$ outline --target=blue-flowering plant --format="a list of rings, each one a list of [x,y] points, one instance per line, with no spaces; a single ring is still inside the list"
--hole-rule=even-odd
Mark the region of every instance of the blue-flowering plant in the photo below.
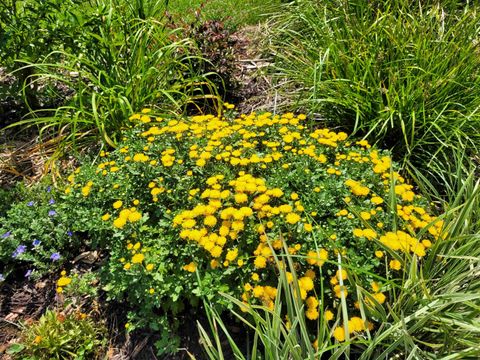
[[[63,262],[64,258],[63,254],[71,249],[78,248],[77,237],[70,229],[67,213],[56,201],[57,194],[53,188],[41,186],[28,193],[29,197],[13,204],[3,217],[0,217],[0,282],[4,282],[8,277],[25,278],[38,277],[47,272],[57,269]]]

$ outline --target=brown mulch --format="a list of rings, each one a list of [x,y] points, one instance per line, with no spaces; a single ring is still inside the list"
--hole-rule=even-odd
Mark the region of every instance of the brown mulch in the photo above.
[[[270,90],[272,87],[271,80],[267,73],[267,69],[271,60],[264,54],[260,51],[262,42],[264,41],[265,25],[259,24],[260,25],[245,26],[232,35],[236,41],[235,53],[236,61],[236,71],[234,75],[239,87],[236,91],[237,102],[236,106],[239,113],[249,113],[255,111],[275,111],[277,100]]]
[[[49,308],[56,303],[55,290],[55,283],[51,280],[47,279],[36,283],[25,281],[13,285],[3,283],[0,294],[0,359],[9,359],[10,357],[3,353],[8,349],[9,345],[17,340],[21,329],[19,323],[27,323],[36,320]]]

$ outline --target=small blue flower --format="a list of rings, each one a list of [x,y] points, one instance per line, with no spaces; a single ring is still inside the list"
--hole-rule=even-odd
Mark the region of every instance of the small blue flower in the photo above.
[[[50,210],[48,213],[49,216],[55,216],[57,214],[55,210]]]
[[[26,278],[30,277],[33,271],[34,270],[28,270],[25,274],[25,276]]]
[[[5,279],[4,275],[0,273],[0,282],[3,282]]]
[[[50,205],[56,204],[55,203],[54,199],[50,199],[49,202]]]
[[[46,192],[50,193],[51,191],[51,186],[48,186],[46,190]]]
[[[2,238],[6,238],[10,236],[11,235],[11,231],[8,231],[2,235]]]
[[[34,246],[35,247],[39,245],[40,245],[41,241],[36,239],[32,242],[33,247]]]
[[[32,207],[30,206],[34,206],[34,201],[31,201],[27,203],[27,206]]]
[[[17,257],[25,252],[27,247],[24,245],[19,245],[16,250],[12,253],[12,258],[16,258]]]
[[[56,261],[60,259],[61,256],[60,255],[58,252],[53,253],[50,257],[50,258],[52,261]]]
[[[68,230],[70,231],[67,231],[67,235],[70,237],[74,235],[73,234],[72,231]]]

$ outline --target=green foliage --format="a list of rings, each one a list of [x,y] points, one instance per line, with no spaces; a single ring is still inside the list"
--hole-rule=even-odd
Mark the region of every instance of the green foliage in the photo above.
[[[18,276],[37,277],[49,272],[59,266],[72,253],[77,252],[80,243],[78,237],[70,231],[68,209],[57,203],[55,191],[40,185],[36,187],[29,195],[29,197],[13,204],[4,217],[0,217],[0,272],[6,278],[11,272]]]
[[[368,138],[384,147],[392,148],[395,158],[411,162],[426,173],[432,165],[451,158],[457,150],[466,150],[469,155],[479,150],[480,98],[478,94],[480,61],[477,42],[480,26],[480,15],[477,4],[459,6],[458,1],[389,1],[380,2],[362,1],[329,1],[321,2],[302,0],[288,4],[270,22],[272,50],[275,56],[274,74],[280,83],[278,88],[284,107],[295,106],[309,112],[317,112],[330,126],[340,126]]]
[[[115,146],[126,119],[135,109],[146,104],[160,108],[165,112],[176,113],[184,111],[189,103],[194,102],[197,98],[216,97],[215,87],[201,73],[197,72],[193,64],[199,60],[190,53],[191,44],[188,39],[178,39],[176,30],[166,29],[163,17],[155,18],[161,12],[157,7],[150,8],[142,2],[134,3],[119,1],[114,2],[99,0],[85,7],[85,12],[71,14],[70,19],[78,32],[64,34],[67,44],[69,40],[75,45],[56,49],[48,49],[49,53],[32,61],[24,57],[22,71],[27,71],[31,84],[41,84],[52,93],[60,83],[69,90],[71,95],[63,98],[59,107],[32,111],[25,119],[11,126],[38,126],[42,135],[49,137],[55,135],[59,154],[75,145],[82,148],[93,140],[101,139],[110,146]]]
[[[67,314],[59,312],[48,310],[38,321],[24,327],[22,334],[22,341],[18,344],[14,346],[14,351],[10,351],[17,353],[16,358],[20,359],[39,360],[47,360],[56,359],[60,360],[75,359],[100,359],[105,350],[107,344],[105,339],[106,331],[105,327],[87,315],[79,312]]]
[[[12,0],[0,1],[0,53],[0,63],[10,71],[14,71],[18,82],[23,89],[26,100],[29,106],[35,109],[40,106],[37,92],[38,90],[33,78],[34,72],[32,68],[24,68],[22,62],[31,62],[35,63],[42,60],[44,56],[56,50],[65,49],[71,49],[76,46],[75,39],[80,30],[75,20],[80,13],[80,7],[84,0],[70,0],[66,1],[56,0],[30,0],[26,1]],[[60,61],[59,56],[55,60]]]
[[[264,1],[254,0],[246,0],[240,3],[234,0],[169,0],[167,8],[169,13],[175,18],[189,21],[193,21],[200,10],[207,20],[213,20],[225,22],[227,28],[234,30],[246,25],[254,25],[262,20],[264,14],[272,11],[281,2],[278,0],[268,0]]]

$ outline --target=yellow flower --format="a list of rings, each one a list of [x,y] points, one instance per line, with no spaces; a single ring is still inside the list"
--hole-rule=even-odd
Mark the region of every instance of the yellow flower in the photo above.
[[[385,303],[386,297],[383,293],[379,292],[380,293],[376,293],[372,296],[381,304]]]
[[[145,258],[143,254],[139,253],[137,254],[135,254],[132,258],[132,263],[135,264],[142,263],[144,259]]]
[[[304,225],[304,230],[307,232],[311,232],[313,230],[313,226],[311,224],[307,223],[305,224]]]
[[[295,224],[300,221],[300,216],[298,214],[294,213],[288,213],[286,216],[286,221],[290,224]]]
[[[72,280],[70,278],[63,276],[62,277],[61,276],[57,282],[57,285],[60,287],[64,287],[70,284]]]
[[[336,276],[340,281],[340,277],[342,280],[346,280],[348,278],[347,271],[343,269],[340,270],[342,271],[338,270],[336,272]]]
[[[102,218],[103,221],[108,221],[110,219],[111,215],[108,213],[107,213],[103,215]]]
[[[376,251],[375,252],[375,256],[378,258],[382,258],[384,255],[383,251],[378,250]]]
[[[343,327],[336,327],[333,332],[333,335],[336,340],[340,342],[346,341],[345,340],[345,332]]]
[[[42,336],[38,335],[37,335],[34,340],[34,342],[33,340],[34,344],[39,344],[42,340]]]
[[[90,186],[84,186],[81,191],[83,196],[86,197],[89,195],[91,189]]]
[[[212,227],[216,225],[217,221],[216,217],[212,215],[210,215],[206,217],[205,216],[204,223],[207,226]]]
[[[328,252],[324,249],[320,249],[317,251],[309,251],[307,254],[307,263],[311,265],[313,265],[322,266],[324,262],[328,259]]]
[[[402,266],[401,262],[399,260],[393,259],[395,260],[391,260],[389,264],[390,268],[394,270],[400,270]]]
[[[243,193],[238,193],[234,195],[235,202],[238,203],[244,203],[248,201],[248,197],[247,194]]]
[[[139,221],[142,217],[142,215],[141,213],[137,211],[132,211],[128,216],[128,220],[131,222],[135,222]]]
[[[114,201],[113,206],[116,209],[120,209],[118,208],[122,207],[123,203],[121,200],[119,200],[115,202]]]
[[[237,258],[238,254],[238,250],[236,247],[235,249],[229,250],[226,255],[226,260],[231,261],[233,261]]]
[[[152,271],[154,269],[154,265],[153,264],[150,264],[146,265],[146,270],[148,271]]]
[[[379,284],[377,282],[373,281],[372,283],[371,281],[371,286],[373,291],[375,292],[379,292],[381,288]]]
[[[113,223],[114,227],[121,229],[125,226],[127,221],[126,220],[124,217],[120,217],[116,219],[115,219]]]
[[[266,266],[266,258],[262,256],[257,256],[254,261],[254,266],[259,269],[267,267]]]
[[[307,307],[312,308],[317,308],[319,304],[319,302],[316,297],[311,296],[306,299],[306,303]]]
[[[314,320],[318,319],[319,315],[319,313],[317,309],[315,308],[308,308],[305,312],[306,317],[310,320]]]
[[[361,218],[364,220],[369,220],[371,218],[371,214],[368,212],[362,211],[360,214]]]
[[[359,317],[352,317],[352,318],[348,320],[348,327],[349,333],[358,332],[365,330],[365,325],[363,320]]]
[[[154,288],[150,288],[149,291],[150,294],[154,294],[155,292]]]
[[[376,205],[382,204],[384,201],[381,197],[375,196],[371,198],[371,202]]]
[[[212,257],[217,258],[221,256],[222,251],[223,251],[221,247],[217,245],[218,246],[214,246],[212,250],[210,252],[212,256]]]
[[[326,321],[331,321],[334,317],[334,315],[332,311],[328,310],[326,310],[324,314],[324,317]]]
[[[129,270],[131,268],[131,264],[129,263],[124,264],[124,267],[122,267],[126,270]]]
[[[353,231],[353,235],[357,237],[363,237],[364,233],[362,229],[355,228]]]
[[[306,276],[299,279],[299,286],[306,291],[310,291],[315,287],[311,278],[307,276]]]
[[[264,287],[258,285],[253,288],[253,293],[254,297],[258,298],[264,295]]]

